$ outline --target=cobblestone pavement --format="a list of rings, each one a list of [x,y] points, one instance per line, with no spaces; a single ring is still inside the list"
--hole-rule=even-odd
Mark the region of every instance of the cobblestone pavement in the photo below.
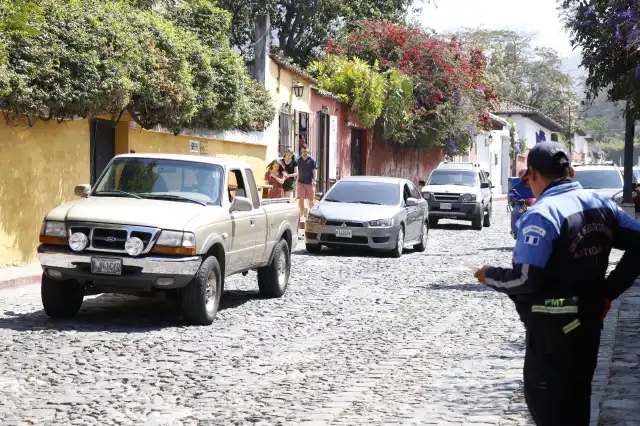
[[[332,252],[310,257],[301,247],[294,256],[290,288],[283,299],[263,300],[258,297],[255,274],[231,278],[216,322],[211,327],[185,327],[163,301],[104,295],[87,299],[77,320],[58,322],[48,320],[41,310],[38,286],[24,287],[0,292],[0,423],[71,424],[299,424],[306,421],[337,425],[376,424],[456,424],[529,425],[521,391],[523,328],[509,299],[479,285],[459,262],[461,256],[470,256],[479,263],[509,265],[512,245],[504,201],[495,205],[493,226],[473,232],[466,223],[447,222],[431,232],[427,253],[410,252],[399,259]]]
[[[639,367],[640,359],[640,281],[639,281],[620,297],[618,312],[619,320],[614,331],[613,353],[611,359],[611,365],[606,384],[604,388],[600,410],[600,416],[598,420],[598,425],[640,425],[640,371]]]

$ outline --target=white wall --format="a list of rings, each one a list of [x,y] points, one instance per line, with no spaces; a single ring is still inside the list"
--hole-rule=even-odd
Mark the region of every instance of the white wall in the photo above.
[[[514,115],[509,117],[516,125],[516,131],[519,140],[525,139],[529,148],[532,148],[536,143],[536,132],[543,130],[547,141],[551,141],[551,131],[547,128],[540,125],[529,118],[521,115]],[[499,115],[502,117],[507,118],[503,115]]]
[[[494,186],[493,194],[503,194],[503,181],[502,177],[503,169],[503,155],[502,136],[509,137],[509,129],[506,125],[503,130],[495,130],[490,132],[477,135],[475,139],[477,146],[477,161],[483,169],[489,172],[491,181]],[[492,135],[492,141],[488,147],[486,144],[489,135]]]

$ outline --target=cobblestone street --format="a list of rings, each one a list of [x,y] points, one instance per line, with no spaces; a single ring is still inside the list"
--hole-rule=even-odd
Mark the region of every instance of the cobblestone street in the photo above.
[[[2,291],[0,301],[0,422],[103,424],[229,424],[234,423],[295,424],[310,420],[326,424],[478,424],[507,425],[528,424],[521,389],[523,330],[510,300],[475,283],[471,274],[459,262],[464,255],[479,263],[509,265],[512,245],[504,202],[495,202],[493,226],[473,232],[466,223],[446,222],[431,232],[428,250],[424,253],[409,252],[398,259],[327,251],[317,256],[307,255],[302,244],[295,252],[289,290],[282,299],[266,300],[258,298],[255,274],[230,278],[218,318],[211,327],[183,327],[167,302],[106,295],[86,299],[78,319],[56,323],[47,319],[41,309],[38,285]]]

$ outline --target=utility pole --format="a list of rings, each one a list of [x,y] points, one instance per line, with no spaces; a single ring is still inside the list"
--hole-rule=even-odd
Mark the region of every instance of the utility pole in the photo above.
[[[570,162],[573,157],[572,154],[572,142],[573,134],[571,126],[571,104],[569,104],[569,120],[568,124],[569,128],[569,132],[568,145],[570,157]]]

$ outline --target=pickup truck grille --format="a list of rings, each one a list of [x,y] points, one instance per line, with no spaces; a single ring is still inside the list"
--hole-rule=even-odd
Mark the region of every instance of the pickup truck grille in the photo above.
[[[435,201],[444,202],[456,202],[460,199],[460,194],[450,193],[434,193],[433,196]]]
[[[143,254],[148,253],[151,249],[155,240],[159,237],[160,229],[156,228],[134,226],[103,224],[93,224],[79,223],[70,225],[70,234],[77,232],[85,233],[89,239],[89,245],[86,250],[119,253],[125,253],[125,243],[129,238],[136,237],[140,239],[144,244],[145,248]]]

